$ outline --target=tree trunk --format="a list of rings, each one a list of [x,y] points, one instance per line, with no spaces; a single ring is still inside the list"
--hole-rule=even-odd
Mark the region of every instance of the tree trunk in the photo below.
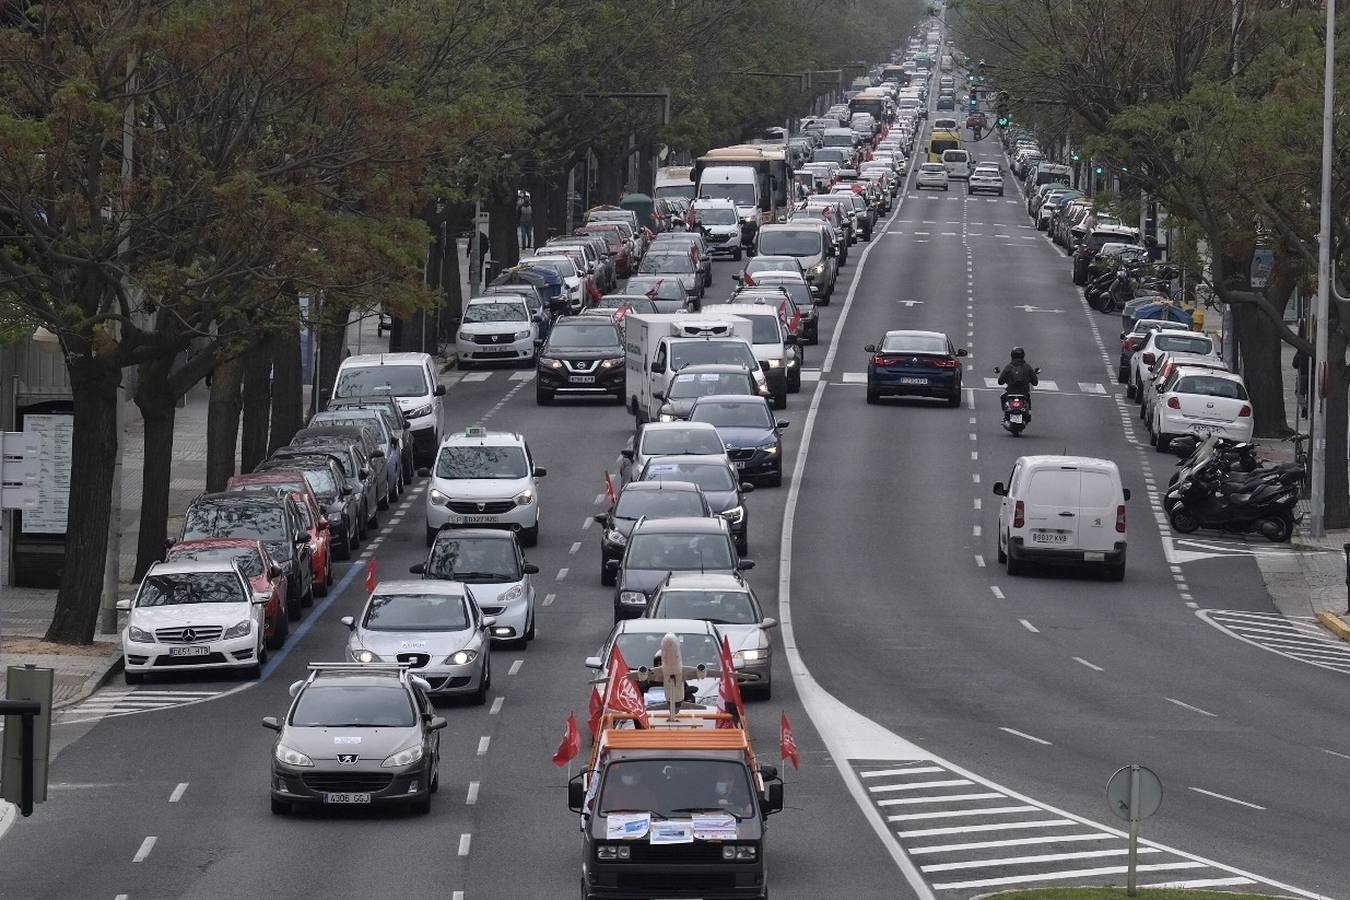
[[[437,310],[439,332],[446,343],[451,342],[461,318],[464,298],[463,293],[461,263],[456,236],[472,218],[472,209],[457,204],[447,209],[446,236],[446,247],[443,272],[443,289],[439,296],[440,301]]]
[[[57,643],[92,644],[99,613],[108,543],[111,506],[111,489],[118,447],[116,402],[121,372],[116,366],[101,359],[73,356],[66,357],[73,398],[73,435],[68,514],[63,563],[55,611],[45,639]]]
[[[1282,351],[1282,342],[1277,332],[1262,312],[1254,306],[1238,304],[1232,308],[1243,377],[1253,410],[1254,420],[1254,433],[1256,437],[1282,437],[1289,433],[1284,402]]]
[[[274,333],[271,338],[272,370],[272,383],[268,453],[288,444],[294,435],[304,425],[303,390],[303,374],[301,361],[300,334],[297,327],[292,326]]]
[[[331,397],[337,371],[343,359],[349,354],[346,344],[346,327],[350,314],[348,308],[325,310],[318,331],[319,369],[318,387],[320,396],[317,408],[321,409]]]
[[[176,412],[177,394],[168,383],[175,361],[171,356],[140,365],[137,390],[134,399],[143,417],[144,455],[136,564],[134,580],[139,581],[152,564],[163,559],[166,539]]]
[[[205,489],[209,492],[223,491],[229,478],[236,473],[236,446],[239,433],[241,402],[241,390],[244,368],[244,355],[218,362],[213,372],[208,408],[206,482]]]
[[[511,187],[503,183],[498,183],[492,188],[489,206],[489,232],[491,251],[490,255],[495,264],[494,271],[499,271],[515,264],[519,259],[519,246],[515,207],[515,192]]]
[[[240,471],[251,472],[268,455],[269,429],[272,383],[272,342],[275,338],[270,334],[265,334],[245,353],[243,359],[241,444],[240,449]]]
[[[1347,336],[1341,327],[1330,327],[1328,335],[1328,363],[1327,370],[1325,474],[1325,526],[1328,530],[1350,528],[1350,473],[1347,469],[1347,409],[1348,395],[1347,388],[1350,372],[1346,364]]]

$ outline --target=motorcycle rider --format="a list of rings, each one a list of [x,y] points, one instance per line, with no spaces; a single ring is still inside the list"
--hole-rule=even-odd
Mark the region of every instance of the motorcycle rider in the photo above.
[[[1004,406],[1010,394],[1020,394],[1026,397],[1027,408],[1030,407],[1031,387],[1038,385],[1038,376],[1036,370],[1026,362],[1024,348],[1015,345],[1011,350],[1009,363],[1003,368],[998,377],[997,383],[1006,387],[1000,400]]]

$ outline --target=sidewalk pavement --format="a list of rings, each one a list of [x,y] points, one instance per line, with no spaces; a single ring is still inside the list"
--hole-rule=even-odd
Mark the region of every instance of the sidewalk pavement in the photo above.
[[[55,611],[56,591],[0,586],[0,698],[5,697],[7,666],[33,665],[54,670],[53,708],[70,705],[85,698],[115,675],[121,665],[120,634],[96,635],[94,644],[84,648],[41,642]],[[206,458],[206,428],[209,391],[203,383],[191,389],[176,414],[170,480],[168,533],[176,533],[188,503],[204,489]],[[143,423],[133,405],[124,431],[120,569],[121,595],[132,593],[142,495],[142,477],[145,454]],[[349,328],[348,346],[352,354],[377,352],[388,347],[388,337],[378,333],[379,316],[373,313],[354,318]],[[306,386],[305,398],[308,409],[309,391]]]

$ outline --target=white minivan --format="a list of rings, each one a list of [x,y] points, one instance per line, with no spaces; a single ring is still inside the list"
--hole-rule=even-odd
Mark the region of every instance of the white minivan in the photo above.
[[[998,527],[998,562],[1006,564],[1009,576],[1023,574],[1029,564],[1038,563],[1096,566],[1102,568],[1111,580],[1118,581],[1124,578],[1127,541],[1125,504],[1131,493],[1122,486],[1118,467],[1113,461],[1087,457],[1051,455],[1021,456],[1015,463],[1007,484],[996,482],[992,493],[1001,497]]]
[[[968,179],[972,168],[970,155],[968,151],[959,149],[949,149],[942,152],[942,162],[950,179]]]

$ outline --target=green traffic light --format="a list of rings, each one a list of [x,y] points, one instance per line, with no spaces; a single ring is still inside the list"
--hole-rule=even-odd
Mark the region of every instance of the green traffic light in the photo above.
[[[1076,162],[1080,161],[1080,156],[1077,152],[1073,152],[1071,156],[1072,162]]]
[[[1009,118],[1006,116],[999,116],[997,120],[997,124],[1000,128],[1005,127],[1009,124]]]
[[[1103,174],[1104,170],[1102,166],[1099,165],[1095,167],[1095,174],[1099,175]]]

